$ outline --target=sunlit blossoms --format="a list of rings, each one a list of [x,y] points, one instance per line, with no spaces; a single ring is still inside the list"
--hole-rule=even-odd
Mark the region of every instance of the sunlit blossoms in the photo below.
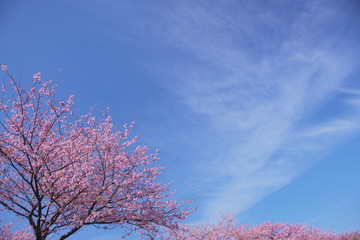
[[[180,202],[167,200],[169,193],[167,184],[158,184],[156,180],[161,172],[161,168],[149,166],[158,159],[156,154],[148,154],[145,146],[135,146],[136,138],[128,138],[133,124],[125,125],[123,131],[115,130],[109,116],[99,118],[91,113],[75,118],[73,112],[73,95],[63,101],[57,101],[52,81],[42,81],[40,73],[34,74],[32,86],[27,89],[23,88],[8,71],[7,67],[2,65],[7,77],[4,84],[0,104],[0,126],[0,204],[2,208],[28,221],[31,230],[29,233],[23,232],[23,238],[16,237],[18,233],[11,233],[7,225],[0,231],[10,239],[27,239],[30,233],[36,240],[45,240],[52,236],[58,239],[65,239],[87,225],[94,225],[100,227],[119,226],[134,230],[142,229],[148,231],[153,231],[159,226],[171,229],[177,229],[179,220],[185,219],[189,212],[179,208]]]

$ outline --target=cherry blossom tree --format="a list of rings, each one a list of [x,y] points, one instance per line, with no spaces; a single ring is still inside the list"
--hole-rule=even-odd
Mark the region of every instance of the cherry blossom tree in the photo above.
[[[352,232],[340,234],[330,231],[322,233],[320,229],[302,224],[294,224],[294,225],[283,223],[274,223],[266,222],[262,224],[253,226],[237,224],[231,215],[226,215],[217,224],[195,225],[184,225],[181,230],[170,231],[166,230],[167,234],[159,237],[160,239],[173,240],[186,240],[190,239],[195,240],[360,240],[360,232]]]
[[[53,237],[64,240],[85,226],[89,225],[104,228],[120,226],[132,230],[144,229],[146,231],[155,231],[160,226],[170,229],[177,229],[180,221],[186,218],[190,212],[181,208],[181,202],[167,200],[170,193],[167,184],[160,184],[155,181],[163,169],[149,165],[159,160],[156,154],[149,154],[146,146],[134,146],[138,138],[128,138],[133,124],[125,125],[123,132],[114,128],[110,116],[97,117],[91,112],[76,119],[73,112],[73,95],[63,102],[55,97],[55,88],[52,81],[42,81],[40,73],[34,74],[32,86],[24,89],[9,72],[6,66],[2,65],[5,75],[5,82],[2,88],[0,103],[0,205],[5,210],[9,211],[26,220],[32,230],[30,233],[11,233],[8,225],[1,230],[6,239],[25,239],[32,233],[32,239],[43,240]]]

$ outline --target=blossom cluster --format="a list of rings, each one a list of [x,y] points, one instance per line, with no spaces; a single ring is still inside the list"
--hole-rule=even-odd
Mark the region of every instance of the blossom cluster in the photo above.
[[[4,84],[0,105],[0,207],[27,220],[34,235],[37,240],[44,240],[54,235],[59,235],[59,239],[64,239],[73,234],[86,225],[92,225],[105,228],[112,226],[126,227],[131,230],[142,229],[150,230],[160,226],[172,229],[178,228],[178,222],[186,218],[189,212],[180,208],[181,202],[167,200],[171,194],[167,184],[157,183],[157,177],[161,174],[162,168],[153,165],[158,161],[157,153],[149,155],[147,146],[136,145],[137,138],[130,135],[133,124],[124,126],[124,130],[119,130],[114,127],[110,115],[98,117],[92,112],[76,118],[74,112],[73,95],[65,100],[58,100],[55,95],[56,91],[53,81],[43,81],[40,73],[34,74],[32,86],[24,89],[9,72],[8,68],[2,64],[1,68],[6,72],[9,82]]]

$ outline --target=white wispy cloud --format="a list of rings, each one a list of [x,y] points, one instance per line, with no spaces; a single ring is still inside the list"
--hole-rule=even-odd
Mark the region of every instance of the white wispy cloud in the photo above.
[[[315,153],[311,161],[301,161],[307,154],[327,151],[336,141],[318,141],[321,136],[335,136],[339,134],[349,134],[359,128],[359,123],[351,116],[334,117],[328,121],[308,127],[299,127],[304,119],[315,114],[344,81],[354,67],[351,49],[341,50],[341,27],[331,30],[329,25],[337,18],[342,18],[344,13],[337,12],[336,7],[324,7],[323,2],[310,2],[289,22],[280,24],[280,29],[276,29],[278,23],[289,19],[283,16],[277,16],[268,9],[260,9],[251,13],[247,10],[254,10],[252,6],[239,7],[233,6],[238,12],[229,15],[229,7],[219,4],[215,7],[192,2],[178,6],[172,14],[167,38],[171,39],[173,45],[188,52],[201,63],[193,65],[183,64],[172,69],[173,74],[181,79],[181,85],[178,89],[178,93],[193,112],[207,116],[211,121],[209,128],[219,139],[215,141],[205,143],[209,145],[205,150],[217,149],[212,159],[204,159],[197,163],[200,172],[202,167],[207,177],[208,193],[203,210],[205,216],[213,220],[221,212],[242,212],[270,193],[289,183],[305,169],[318,160]],[[281,39],[272,41],[278,30],[286,32]],[[273,42],[274,46],[267,45],[268,40]],[[270,30],[268,35],[260,31]],[[359,112],[359,107],[352,110]]]
[[[339,88],[338,91],[347,95],[347,97],[346,102],[356,107],[360,107],[360,91],[359,89],[349,88]]]
[[[325,136],[337,134],[342,134],[353,131],[359,128],[359,123],[356,122],[354,118],[354,120],[347,119],[349,120],[339,120],[318,126],[314,127],[310,129],[304,133],[303,137],[311,137],[322,136],[327,135]]]

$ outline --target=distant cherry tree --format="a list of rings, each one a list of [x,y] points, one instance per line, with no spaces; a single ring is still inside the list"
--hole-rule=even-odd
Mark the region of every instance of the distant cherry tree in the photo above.
[[[110,115],[98,119],[92,112],[77,118],[73,115],[73,95],[63,102],[55,97],[55,88],[52,81],[42,81],[40,73],[34,74],[31,86],[25,89],[9,72],[6,66],[1,65],[5,73],[4,84],[1,89],[0,112],[0,207],[28,221],[31,232],[20,231],[13,233],[7,225],[0,229],[2,235],[0,239],[30,239],[43,240],[55,237],[60,240],[66,239],[85,226],[92,225],[102,228],[119,226],[132,230],[156,231],[159,226],[174,230],[179,228],[179,221],[185,219],[190,212],[181,209],[182,202],[167,200],[170,194],[167,184],[160,184],[155,181],[163,169],[149,166],[154,162],[158,161],[157,154],[147,154],[148,150],[146,146],[134,146],[137,138],[128,138],[133,124],[124,126],[124,131],[114,129]]]
[[[251,226],[249,225],[242,225],[237,223],[231,215],[225,215],[217,224],[191,225],[183,225],[181,229],[172,230],[166,229],[161,233],[159,232],[153,232],[144,234],[143,239],[179,240],[260,240],[360,240],[360,232],[353,232],[338,234],[331,231],[323,232],[319,229],[305,224],[293,224],[264,222],[263,224]]]

